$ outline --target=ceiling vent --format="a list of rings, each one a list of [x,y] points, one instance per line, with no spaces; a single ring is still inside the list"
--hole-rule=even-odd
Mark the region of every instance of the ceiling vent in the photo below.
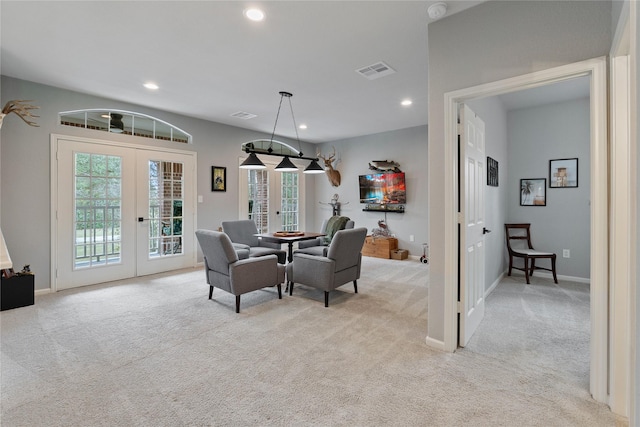
[[[251,119],[257,117],[257,115],[246,112],[239,111],[230,115],[233,117],[238,118],[245,120]]]
[[[370,80],[372,80],[392,74],[397,72],[384,62],[379,62],[356,70],[357,73]]]

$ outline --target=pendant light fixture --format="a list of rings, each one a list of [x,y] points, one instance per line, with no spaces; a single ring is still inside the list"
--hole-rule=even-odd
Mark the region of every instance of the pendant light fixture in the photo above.
[[[283,100],[285,97],[289,99],[289,105],[298,144],[298,153],[296,158],[312,161],[303,172],[307,174],[320,173],[324,173],[324,169],[317,163],[318,158],[314,158],[304,157],[302,151],[292,106],[291,101],[292,94],[290,92],[282,91],[279,93],[281,97],[272,133],[269,142],[269,146],[267,150],[262,149],[258,149],[252,144],[246,144],[243,150],[250,155],[242,163],[239,167],[243,169],[265,169],[266,167],[262,161],[257,156],[257,154],[283,157],[282,161],[274,169],[280,172],[294,172],[299,170],[291,160],[290,154],[275,153],[273,149],[273,140],[277,126]],[[296,152],[293,148],[291,152]]]
[[[317,162],[316,160],[312,160],[309,165],[303,172],[303,173],[308,174],[317,174],[324,173],[325,171]]]
[[[242,163],[239,167],[241,169],[252,169],[256,170],[261,169],[266,169],[266,165],[260,160],[254,152],[251,152],[249,155]]]

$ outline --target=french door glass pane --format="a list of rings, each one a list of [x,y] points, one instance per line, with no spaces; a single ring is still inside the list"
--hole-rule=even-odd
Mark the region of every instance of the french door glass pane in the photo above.
[[[120,246],[121,242],[121,204],[122,182],[121,171],[122,157],[85,153],[75,153],[74,164],[74,208],[75,212],[74,227],[74,269],[81,269],[116,264],[121,262]]]
[[[259,233],[266,233],[269,229],[269,175],[267,170],[248,170],[248,201],[249,205],[248,209],[249,215],[249,219],[253,219],[257,226]]]
[[[183,253],[182,240],[182,235],[184,180],[184,163],[175,162],[150,160],[149,165],[149,258],[179,255]]]
[[[281,175],[281,213],[282,229],[285,231],[299,231],[299,209],[298,207],[299,191],[298,173],[292,172],[283,172]]]

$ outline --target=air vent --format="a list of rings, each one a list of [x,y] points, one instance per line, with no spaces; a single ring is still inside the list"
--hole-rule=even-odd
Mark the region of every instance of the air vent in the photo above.
[[[233,117],[238,118],[245,120],[246,120],[257,117],[257,115],[246,112],[239,111],[230,115]]]
[[[383,62],[379,62],[362,68],[355,71],[369,80],[372,80],[395,73],[395,70],[390,67],[390,66]]]

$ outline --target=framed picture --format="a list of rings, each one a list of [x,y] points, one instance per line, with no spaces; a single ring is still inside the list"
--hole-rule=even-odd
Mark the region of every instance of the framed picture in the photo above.
[[[498,162],[490,157],[487,157],[487,185],[490,186],[498,187]]]
[[[578,158],[573,158],[569,159],[557,159],[549,161],[549,188],[574,188],[578,187]]]
[[[226,167],[212,166],[211,171],[212,169],[211,182],[211,191],[219,191],[226,192]]]
[[[528,178],[520,180],[520,206],[546,206],[546,178]]]

